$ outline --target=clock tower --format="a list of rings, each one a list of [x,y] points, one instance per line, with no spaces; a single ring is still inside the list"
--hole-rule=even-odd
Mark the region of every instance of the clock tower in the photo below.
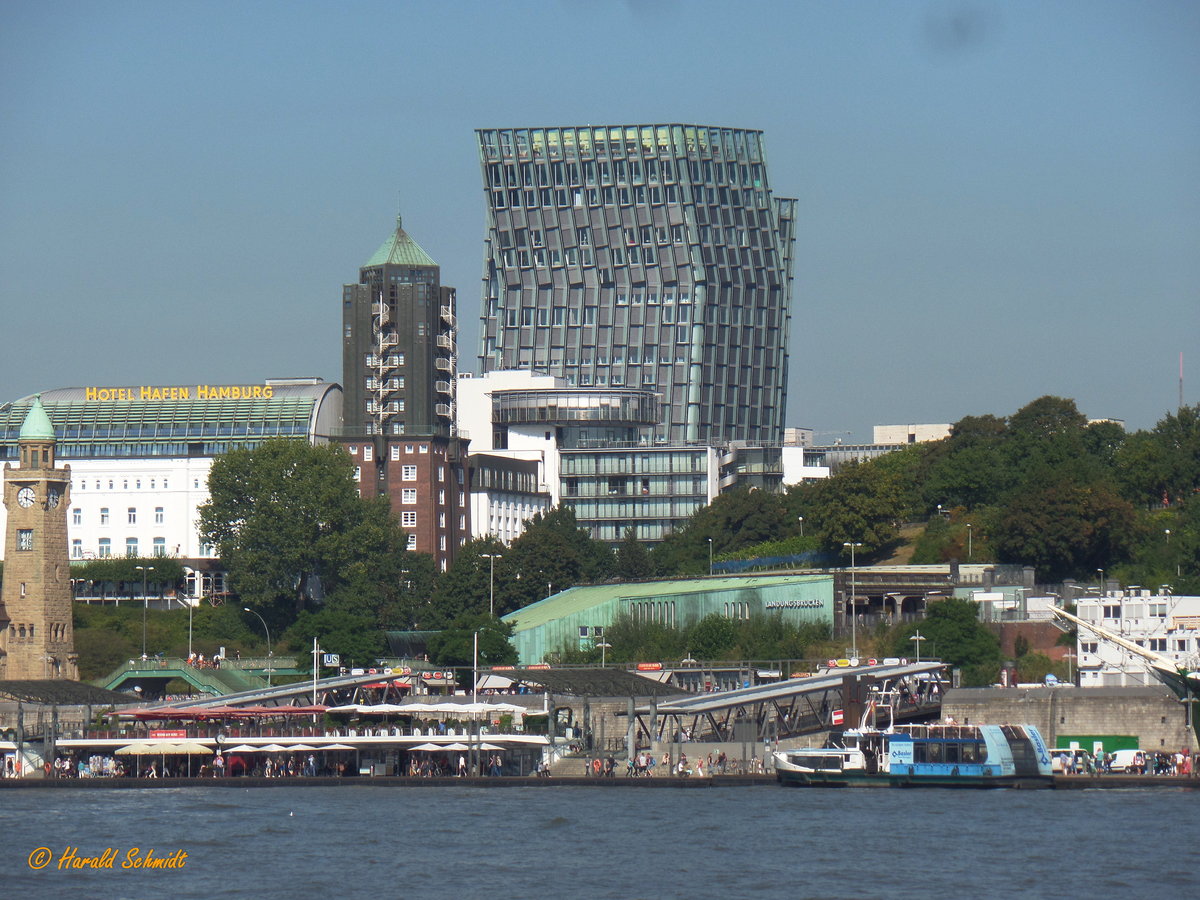
[[[55,468],[55,431],[38,396],[26,416],[19,435],[19,460],[16,469],[6,462],[3,473],[3,502],[7,511],[3,583],[0,606],[0,679],[78,679],[78,658],[73,646],[72,599],[68,554],[67,514],[70,498],[70,468]]]

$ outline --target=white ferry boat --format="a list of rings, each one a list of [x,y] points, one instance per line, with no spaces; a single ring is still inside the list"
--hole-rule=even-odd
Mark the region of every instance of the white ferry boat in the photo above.
[[[872,787],[894,787],[1049,788],[1054,786],[1050,755],[1037,728],[1031,725],[966,725],[948,724],[889,726],[883,730],[865,724],[874,711],[870,706],[859,729],[831,733],[824,747],[775,752],[777,780],[787,786]]]

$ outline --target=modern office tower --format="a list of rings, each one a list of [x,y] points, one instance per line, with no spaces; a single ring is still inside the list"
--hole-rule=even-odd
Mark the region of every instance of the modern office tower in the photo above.
[[[469,534],[469,474],[465,462],[465,446],[455,435],[456,329],[454,289],[440,284],[440,267],[405,231],[398,216],[395,231],[360,270],[359,283],[343,286],[343,375],[344,405],[341,440],[354,459],[362,496],[387,495],[408,536],[408,549],[431,554],[443,571]]]
[[[347,428],[358,428],[370,434],[395,435],[450,436],[452,431],[456,333],[454,289],[440,285],[440,267],[405,231],[398,216],[395,230],[360,270],[359,283],[343,286],[343,366],[344,422]]]
[[[657,391],[662,397],[666,415],[654,438],[675,443],[781,442],[785,403],[795,201],[774,197],[769,184],[761,131],[666,124],[567,128],[487,129],[477,131],[487,206],[480,370],[532,369],[563,377],[574,387],[624,387]]]

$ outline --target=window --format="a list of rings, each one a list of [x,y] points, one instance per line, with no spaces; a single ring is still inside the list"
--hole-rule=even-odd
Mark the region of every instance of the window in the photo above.
[[[373,447],[369,445],[363,446],[363,457],[364,461],[373,461]]]
[[[17,533],[17,550],[22,551],[29,551],[33,550],[33,529],[19,529]]]
[[[418,446],[419,453],[426,454],[429,452],[429,445],[423,444]]]
[[[100,525],[109,525],[109,508],[100,508]]]
[[[164,524],[164,519],[165,515],[163,507],[155,507],[155,517],[154,522],[158,525]]]
[[[99,553],[98,551],[99,558],[111,558],[111,540],[108,538],[101,538],[99,541]]]
[[[406,488],[402,490],[402,504],[416,504],[417,500],[417,492],[415,488]]]
[[[137,512],[136,508],[128,508],[127,513],[127,520],[128,524],[133,525],[137,524]]]
[[[414,511],[403,511],[401,514],[401,523],[403,528],[415,528],[417,525],[417,513]]]
[[[71,559],[79,559],[83,558],[82,543],[80,539],[73,539],[71,549]]]
[[[417,548],[417,540],[415,534],[408,534],[407,537],[406,549],[414,552]]]
[[[153,540],[153,556],[162,558],[166,556],[166,546],[164,537],[155,537]]]
[[[82,525],[82,511],[78,508],[74,508],[72,511],[72,525]]]
[[[361,466],[355,466],[354,471],[354,479],[357,483],[361,481]]]
[[[445,482],[445,466],[438,466],[437,478],[439,482]]]
[[[417,481],[417,467],[414,465],[406,465],[402,467],[402,481]]]
[[[135,537],[128,537],[126,540],[125,555],[130,558],[138,556],[138,539]]]

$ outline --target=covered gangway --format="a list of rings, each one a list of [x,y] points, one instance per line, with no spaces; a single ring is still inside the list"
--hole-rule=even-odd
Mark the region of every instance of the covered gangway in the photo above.
[[[818,674],[732,691],[696,694],[639,707],[636,711],[639,727],[659,741],[734,741],[759,742],[857,725],[863,708],[872,695],[886,694],[895,701],[897,721],[930,718],[940,712],[945,662],[929,662],[837,668]]]

